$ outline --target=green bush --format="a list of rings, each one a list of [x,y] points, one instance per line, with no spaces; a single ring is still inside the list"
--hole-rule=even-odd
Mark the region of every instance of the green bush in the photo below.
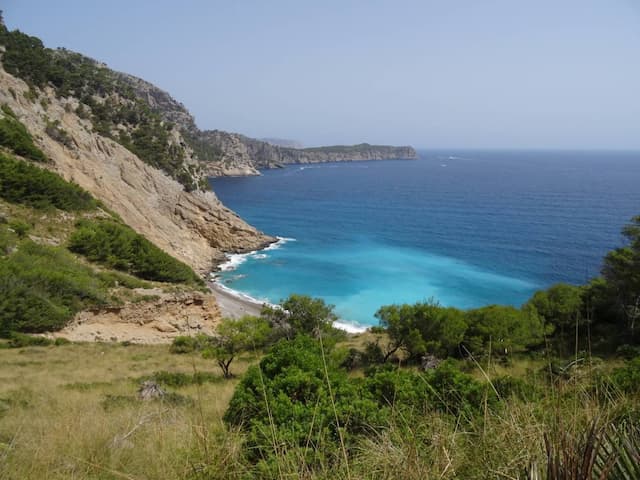
[[[0,336],[7,335],[12,331],[32,333],[57,330],[63,327],[76,312],[91,305],[107,304],[107,291],[90,268],[83,265],[63,248],[40,245],[28,240],[19,244],[17,251],[0,261]]]
[[[250,367],[235,391],[224,417],[226,423],[247,432],[247,454],[250,460],[268,469],[275,461],[279,451],[297,451],[304,463],[312,468],[325,463],[339,453],[342,440],[348,450],[362,433],[371,432],[384,423],[385,414],[374,401],[360,395],[359,382],[349,380],[346,374],[327,359],[326,369],[320,344],[307,336],[298,336],[292,341],[281,340],[262,360],[259,366]]]
[[[78,186],[66,181],[56,174],[25,162],[0,153],[0,197],[10,202],[24,204],[31,207],[41,209],[54,207],[66,211],[92,210],[96,208],[96,202],[89,193]]]
[[[430,370],[424,374],[424,378],[432,393],[432,407],[443,412],[457,416],[461,415],[469,419],[481,412],[486,399],[487,405],[495,406],[497,399],[492,388],[488,385],[475,380],[472,376],[462,372],[452,360],[445,360],[436,369]]]
[[[19,238],[24,238],[31,229],[31,225],[19,219],[11,220],[8,225],[14,232]]]
[[[202,285],[202,281],[189,266],[175,259],[129,227],[112,220],[83,220],[78,223],[77,228],[69,240],[69,250],[82,255],[91,261],[97,262],[106,266],[127,272],[144,279],[164,282],[197,284]]]
[[[159,371],[154,373],[150,378],[151,380],[169,387],[183,387],[196,384],[201,385],[205,383],[213,383],[221,381],[221,377],[211,372],[196,372],[191,374],[180,372]]]
[[[512,397],[525,401],[537,401],[542,397],[542,393],[537,384],[529,379],[525,379],[511,376],[502,376],[492,380],[492,383],[500,398],[505,399]]]
[[[50,346],[54,344],[54,341],[44,337],[28,335],[23,334],[16,332],[12,332],[9,337],[9,344],[10,348],[19,348],[35,346]]]
[[[45,162],[48,160],[44,153],[33,143],[33,139],[23,124],[19,122],[8,106],[3,105],[2,109],[6,116],[0,118],[0,145],[12,151],[16,154],[38,162]]]
[[[640,393],[640,356],[631,360],[624,366],[614,370],[611,375],[611,379],[615,386],[625,393]]]

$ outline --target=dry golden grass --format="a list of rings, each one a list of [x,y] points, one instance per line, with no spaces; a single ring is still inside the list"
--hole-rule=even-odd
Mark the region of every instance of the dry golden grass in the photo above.
[[[195,354],[178,355],[169,353],[168,346],[126,346],[114,344],[72,344],[63,346],[0,349],[0,478],[16,480],[40,479],[228,479],[253,478],[251,468],[243,458],[242,435],[223,426],[222,418],[238,380],[223,380],[214,362]],[[488,411],[472,424],[436,411],[407,417],[398,409],[388,427],[361,439],[346,464],[342,458],[311,472],[294,452],[279,459],[283,478],[328,479],[446,479],[525,478],[525,470],[532,462],[543,466],[545,458],[544,436],[555,431],[577,435],[595,418],[605,419],[638,407],[635,397],[614,396],[606,400],[570,380],[534,403],[506,398],[500,408]],[[214,372],[219,381],[166,390],[190,399],[185,404],[166,401],[142,402],[135,397],[141,379],[158,371],[181,372]],[[543,367],[544,361],[522,358],[510,366],[493,364],[484,372],[491,379],[504,374],[519,375]],[[248,354],[233,361],[232,370],[239,377],[258,357]],[[361,346],[372,338],[366,334],[350,338],[340,346]],[[477,369],[473,375],[484,378]]]
[[[135,399],[140,377],[161,370],[190,373],[195,371],[219,373],[211,362],[194,355],[171,355],[167,346],[127,346],[103,344],[73,344],[68,346],[0,350],[0,479],[44,479],[129,478],[164,479],[183,478],[192,471],[205,454],[213,437],[223,432],[221,417],[233,392],[235,381],[223,381],[179,388],[179,394],[192,398],[193,404],[173,405],[166,402],[143,402]],[[240,374],[247,368],[248,361],[240,359],[233,363],[233,372]]]

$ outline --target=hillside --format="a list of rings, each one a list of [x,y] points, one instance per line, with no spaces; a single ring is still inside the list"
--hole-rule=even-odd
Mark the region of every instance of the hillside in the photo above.
[[[130,226],[167,252],[201,272],[209,271],[214,262],[223,258],[223,253],[253,250],[274,241],[245,223],[233,212],[222,205],[213,192],[201,189],[207,182],[196,150],[213,157],[216,153],[199,145],[190,148],[190,132],[196,131],[192,118],[186,109],[165,93],[137,78],[114,72],[103,65],[73,52],[45,48],[40,40],[18,32],[10,32],[2,25],[0,29],[0,45],[4,46],[0,76],[0,103],[9,106],[34,138],[36,143],[50,161],[45,166],[84,188],[117,214]]]

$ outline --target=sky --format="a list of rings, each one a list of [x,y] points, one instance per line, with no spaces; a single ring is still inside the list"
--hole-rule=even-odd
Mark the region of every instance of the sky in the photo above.
[[[7,26],[40,37],[48,47],[66,47],[107,63],[112,68],[139,76],[166,90],[194,114],[199,128],[235,131],[254,137],[276,137],[296,140],[308,146],[359,143],[408,144],[421,148],[503,148],[640,149],[640,0],[326,0],[318,2],[300,0],[172,1],[0,0]]]

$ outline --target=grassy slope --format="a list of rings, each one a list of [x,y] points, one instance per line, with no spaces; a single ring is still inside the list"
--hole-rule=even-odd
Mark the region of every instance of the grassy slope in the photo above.
[[[238,380],[214,382],[168,389],[191,399],[192,403],[180,404],[136,401],[134,397],[141,378],[161,370],[190,374],[195,371],[220,373],[211,360],[204,360],[197,354],[171,355],[167,346],[126,346],[114,344],[72,344],[67,346],[0,350],[0,477],[11,479],[98,479],[135,478],[158,479],[201,478],[242,478],[250,469],[242,460],[241,437],[225,429],[221,419]],[[503,410],[486,413],[477,426],[472,426],[438,413],[427,413],[423,421],[395,419],[385,434],[365,439],[347,468],[343,463],[335,465],[324,475],[317,473],[305,478],[415,478],[521,478],[525,467],[533,460],[544,463],[544,434],[556,430],[570,433],[581,428],[597,415],[608,417],[637,405],[637,398],[616,394],[603,400],[587,388],[587,377],[611,368],[612,364],[580,370],[580,374],[547,390],[537,403],[508,399]],[[531,369],[540,370],[545,360],[515,360],[512,367],[494,366],[484,370],[490,378],[507,372],[518,376]],[[303,468],[295,459],[282,458],[282,469],[288,478],[302,478]],[[233,371],[240,376],[257,357],[247,354],[234,362]],[[473,373],[482,379],[485,375],[476,368]],[[361,343],[363,337],[348,342]]]

